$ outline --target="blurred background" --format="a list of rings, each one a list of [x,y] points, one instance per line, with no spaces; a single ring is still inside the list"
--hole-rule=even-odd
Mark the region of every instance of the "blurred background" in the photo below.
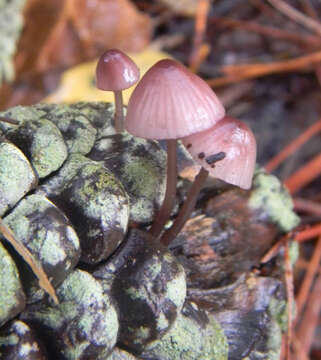
[[[301,218],[301,224],[297,231],[287,237],[300,243],[300,257],[293,273],[295,285],[293,297],[297,302],[296,317],[291,335],[293,359],[321,359],[321,266],[321,13],[321,0],[66,0],[0,0],[0,109],[40,102],[70,103],[78,101],[113,101],[113,96],[96,89],[94,76],[97,59],[106,49],[118,48],[128,53],[138,65],[143,73],[160,58],[173,57],[207,80],[226,106],[228,114],[241,119],[251,126],[257,138],[258,148],[258,162],[268,170],[280,177],[293,196],[295,209]],[[124,95],[127,102],[132,89]]]

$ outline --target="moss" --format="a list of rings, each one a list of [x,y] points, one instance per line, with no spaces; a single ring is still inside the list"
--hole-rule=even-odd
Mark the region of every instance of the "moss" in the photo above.
[[[281,183],[275,176],[265,173],[262,169],[258,169],[255,174],[253,181],[253,189],[250,196],[249,202],[249,206],[254,209],[259,209],[264,211],[272,222],[278,226],[281,231],[286,232],[290,231],[299,224],[299,218],[293,211],[293,203],[291,197],[288,192]]]

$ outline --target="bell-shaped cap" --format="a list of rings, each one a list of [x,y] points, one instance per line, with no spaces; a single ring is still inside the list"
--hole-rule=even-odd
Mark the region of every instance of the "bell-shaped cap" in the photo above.
[[[109,91],[120,91],[128,88],[135,84],[139,80],[140,74],[139,70],[135,63],[125,54],[119,50],[115,49],[111,49],[102,54],[98,62],[96,70],[96,82],[97,88],[102,90]]]
[[[230,184],[232,184],[244,189],[250,189],[256,161],[256,140],[251,130],[242,122],[236,119],[230,117],[226,117],[209,129],[192,135],[181,140],[192,156],[194,160],[206,169],[213,176]]]
[[[181,138],[206,129],[212,126],[225,115],[225,110],[215,94],[205,81],[191,72],[185,67],[177,62],[169,59],[165,59],[158,62],[147,71],[133,92],[129,101],[125,125],[126,130],[134,135],[145,138],[152,139],[172,139]]]

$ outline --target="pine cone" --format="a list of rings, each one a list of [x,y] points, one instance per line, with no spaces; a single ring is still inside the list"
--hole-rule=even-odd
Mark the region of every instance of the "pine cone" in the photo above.
[[[258,171],[254,179],[254,189],[250,192],[241,192],[231,189],[218,191],[207,188],[192,218],[168,250],[147,233],[164,196],[166,179],[166,155],[157,142],[135,138],[127,133],[116,134],[112,125],[113,106],[103,103],[78,103],[73,105],[40,105],[13,108],[1,113],[0,117],[18,120],[18,125],[0,122],[0,216],[43,268],[56,290],[60,304],[55,304],[39,287],[33,273],[2,236],[0,246],[0,355],[5,359],[132,359],[160,360],[199,359],[276,359],[280,349],[281,331],[285,331],[283,319],[286,305],[280,258],[268,266],[263,277],[254,268],[258,267],[260,258],[275,240],[277,235],[296,226],[297,220],[291,209],[291,200],[275,178]],[[282,215],[276,212],[282,206]]]

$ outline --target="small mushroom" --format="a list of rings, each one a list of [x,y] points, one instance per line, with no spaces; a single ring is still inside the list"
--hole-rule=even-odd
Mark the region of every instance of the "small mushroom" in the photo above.
[[[115,49],[111,49],[102,54],[98,62],[96,70],[96,80],[97,88],[101,90],[114,92],[115,100],[115,128],[118,133],[122,132],[124,127],[123,102],[122,91],[134,85],[139,79],[140,73],[138,68],[134,62],[125,54],[119,50]]]
[[[213,91],[202,79],[174,60],[165,59],[158,62],[148,70],[135,89],[129,101],[125,124],[126,130],[136,136],[149,139],[167,140],[168,159],[167,164],[167,182],[164,202],[150,230],[151,234],[158,236],[169,217],[175,200],[177,176],[176,161],[176,145],[177,139],[208,129],[217,123],[225,114],[224,108]]]
[[[194,160],[202,166],[192,185],[185,201],[172,227],[164,233],[161,239],[162,244],[168,245],[176,236],[184,225],[195,205],[199,191],[209,174],[230,184],[238,186],[244,189],[250,189],[254,170],[256,158],[256,140],[251,130],[243,123],[236,119],[227,116],[209,129],[181,139],[183,143],[191,154]]]

